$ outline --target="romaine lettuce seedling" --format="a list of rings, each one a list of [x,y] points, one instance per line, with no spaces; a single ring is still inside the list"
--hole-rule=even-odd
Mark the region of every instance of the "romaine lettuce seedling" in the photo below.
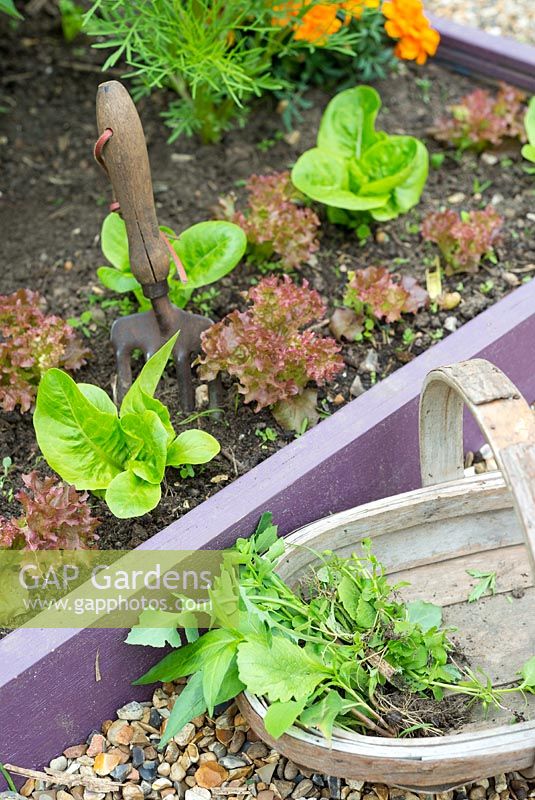
[[[146,363],[124,398],[119,411],[106,392],[97,386],[83,383],[77,384],[64,372],[53,368],[45,374],[39,386],[34,417],[34,426],[39,446],[47,463],[66,481],[79,489],[86,489],[102,496],[113,514],[120,518],[129,518],[142,515],[156,507],[161,499],[161,486],[167,466],[179,467],[188,464],[203,464],[214,458],[221,448],[214,436],[199,430],[188,430],[176,436],[167,407],[153,396],[178,335],[174,335]]]
[[[376,90],[368,86],[360,86],[340,92],[330,101],[321,120],[316,147],[305,152],[297,161],[292,171],[293,184],[304,194],[328,207],[328,215],[331,221],[357,227],[362,221],[357,212],[369,212],[374,219],[382,221],[392,219],[407,211],[418,203],[428,175],[428,153],[424,144],[415,137],[403,135],[390,135],[385,132],[375,130],[375,121],[382,101]]]
[[[188,279],[186,285],[177,280],[175,263],[170,258],[169,287],[169,296],[172,303],[180,308],[184,308],[195,290],[216,282],[233,270],[244,255],[247,244],[246,236],[239,226],[230,222],[216,220],[195,224],[177,236],[173,230],[165,227],[161,228],[184,267]],[[129,260],[128,244],[125,223],[117,213],[110,213],[102,224],[101,243],[103,254],[113,266],[102,266],[96,271],[101,282],[106,288],[119,293],[134,292],[141,312],[151,309],[150,301],[144,296],[139,283],[132,273]]]

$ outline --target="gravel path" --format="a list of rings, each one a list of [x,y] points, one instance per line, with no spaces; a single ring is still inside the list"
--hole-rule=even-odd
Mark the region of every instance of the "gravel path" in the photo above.
[[[511,36],[525,42],[535,44],[535,3],[531,0],[424,0],[425,6],[428,11],[452,20],[458,23],[473,27],[478,27],[493,35]]]
[[[0,793],[1,800],[429,800],[430,795],[392,788],[385,785],[330,777],[296,765],[259,740],[250,728],[234,703],[227,704],[214,719],[202,714],[188,723],[161,752],[158,745],[177,695],[184,685],[163,684],[146,703],[131,702],[117,711],[117,719],[103,722],[101,731],[92,731],[86,741],[72,746],[50,762],[52,784],[35,774],[23,785],[20,796]],[[535,784],[515,773],[497,775],[435,796],[435,800],[528,800],[535,797]]]

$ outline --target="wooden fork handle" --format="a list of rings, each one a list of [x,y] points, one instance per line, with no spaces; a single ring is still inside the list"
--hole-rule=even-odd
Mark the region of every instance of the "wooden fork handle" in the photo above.
[[[148,155],[142,125],[135,106],[126,88],[117,81],[108,81],[99,85],[96,100],[97,122],[99,137],[108,129],[113,131],[102,152],[102,160],[111,180],[114,194],[126,226],[132,273],[143,286],[145,294],[149,297],[165,292],[169,266],[169,253],[160,233],[155,209]],[[162,289],[159,293],[156,284]]]

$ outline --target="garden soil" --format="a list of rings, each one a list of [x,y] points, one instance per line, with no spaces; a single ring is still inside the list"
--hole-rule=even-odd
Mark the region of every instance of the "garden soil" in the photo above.
[[[108,331],[119,311],[101,302],[113,296],[99,286],[95,270],[104,263],[98,235],[111,197],[106,177],[91,158],[96,133],[94,103],[98,83],[121,73],[101,74],[102,51],[91,50],[82,37],[69,46],[62,39],[58,20],[44,11],[15,28],[6,18],[0,19],[0,209],[1,253],[0,294],[26,287],[42,292],[50,311],[68,319],[92,311],[85,325],[92,357],[75,378],[98,384],[110,393],[114,375],[114,358]],[[361,245],[353,233],[323,222],[319,256],[299,274],[321,293],[330,310],[340,303],[347,271],[373,265],[393,266],[425,283],[425,270],[436,253],[432,245],[421,242],[417,224],[427,212],[442,206],[470,210],[491,202],[505,219],[503,242],[497,247],[497,264],[486,263],[477,275],[446,278],[444,287],[451,291],[461,282],[462,305],[450,312],[421,312],[383,330],[380,326],[370,341],[344,345],[345,371],[319,394],[325,415],[351,400],[350,388],[358,375],[365,390],[485,309],[535,273],[535,181],[524,170],[518,147],[478,157],[467,154],[458,160],[450,150],[440,169],[432,170],[420,205],[409,214],[375,229],[374,236]],[[290,136],[281,137],[282,123],[274,99],[258,101],[245,128],[229,133],[219,145],[204,146],[188,138],[167,145],[167,131],[159,116],[169,98],[163,92],[140,101],[139,109],[147,136],[159,221],[179,231],[198,221],[211,218],[219,196],[234,190],[243,199],[243,182],[252,174],[290,168],[299,154],[313,145],[321,114],[331,94],[313,90],[308,98],[312,103]],[[90,500],[101,523],[101,547],[134,547],[259,463],[294,437],[278,428],[268,409],[256,414],[239,399],[228,381],[221,420],[206,414],[191,424],[213,433],[221,442],[223,452],[191,478],[182,478],[177,470],[168,470],[160,507],[142,518],[126,522],[113,518],[100,500]],[[399,75],[375,84],[384,101],[378,124],[391,133],[408,133],[424,138],[431,152],[445,152],[426,135],[443,108],[475,87],[474,81],[431,64],[423,68],[402,67]],[[0,459],[10,456],[14,464],[0,497],[0,516],[17,515],[17,505],[8,495],[22,486],[20,476],[34,468],[46,471],[34,437],[31,415],[0,412]],[[261,274],[245,262],[216,286],[216,293],[192,310],[207,311],[214,320],[245,304],[242,295]],[[178,432],[182,427],[172,370],[162,381],[159,397],[169,405]],[[417,335],[410,346],[401,338],[408,327]],[[267,427],[276,432],[276,440],[264,442]]]

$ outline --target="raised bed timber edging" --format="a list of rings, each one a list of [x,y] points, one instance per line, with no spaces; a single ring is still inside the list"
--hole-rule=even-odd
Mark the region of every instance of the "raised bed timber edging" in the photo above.
[[[418,396],[426,373],[434,367],[477,356],[487,358],[505,372],[531,402],[535,397],[535,280],[518,289],[336,413],[146,542],[141,549],[219,548],[230,545],[237,536],[249,534],[262,511],[271,510],[283,534],[330,513],[420,486],[417,422]],[[147,688],[135,688],[129,684],[159,657],[154,649],[124,645],[124,630],[19,630],[0,640],[0,761],[39,768],[70,744],[79,743],[128,699],[147,699]],[[466,445],[473,449],[483,440],[472,422],[466,426]],[[100,680],[96,682],[95,663],[98,654]]]
[[[535,93],[535,47],[520,42],[513,39],[492,35],[476,28],[467,27],[445,19],[428,14],[431,23],[440,32],[441,40],[437,53],[437,60],[461,72],[483,76],[503,81]]]

